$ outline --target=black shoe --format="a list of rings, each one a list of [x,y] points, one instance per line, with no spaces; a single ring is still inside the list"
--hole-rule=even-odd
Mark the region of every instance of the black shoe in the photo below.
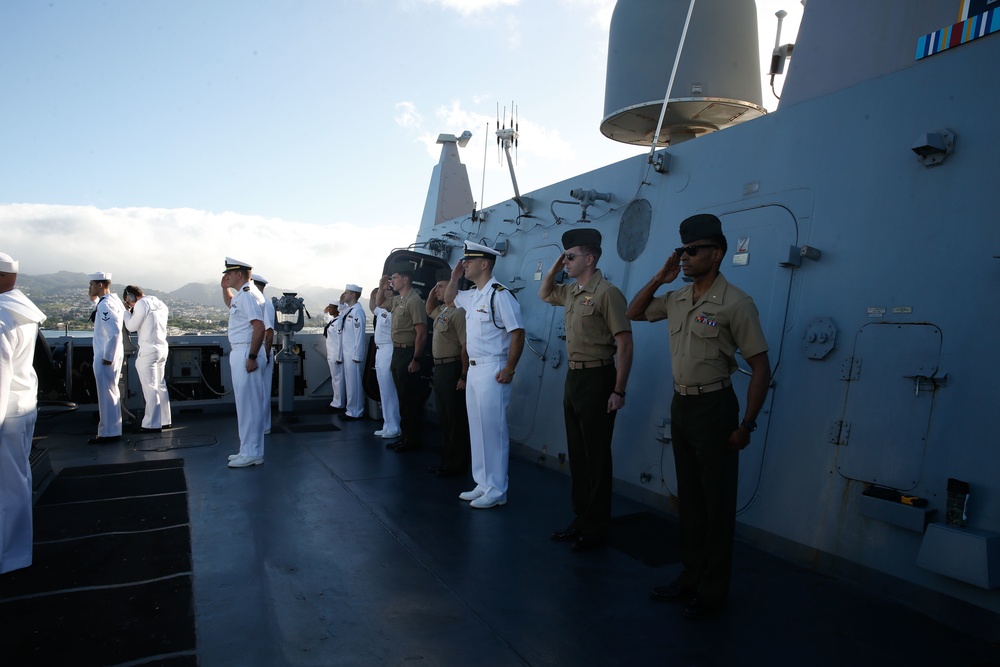
[[[342,413],[346,412],[346,408],[340,407],[329,406],[329,411],[336,413]]]
[[[161,427],[161,430],[170,430],[172,427],[172,425],[170,424],[166,424]]]
[[[724,606],[724,602],[710,603],[696,596],[692,598],[682,612],[682,616],[687,619],[697,620],[712,616],[720,612]]]
[[[574,541],[582,535],[576,527],[572,525],[560,530],[556,530],[552,532],[550,538],[555,541]]]
[[[96,445],[113,443],[121,441],[122,437],[119,435],[115,436],[100,436],[93,438],[88,439],[88,444]]]
[[[572,543],[572,551],[577,552],[582,552],[604,547],[606,543],[605,540],[582,534]]]
[[[460,476],[464,475],[467,472],[463,469],[459,468],[450,468],[442,466],[440,469],[435,472],[435,476],[439,478],[446,478]]]
[[[338,417],[340,420],[347,421],[352,421],[361,420],[363,417],[357,417],[348,415],[345,410],[345,412],[339,414]]]
[[[135,432],[142,433],[160,433],[162,429],[160,428],[149,428],[141,427]]]
[[[652,600],[679,603],[688,603],[695,595],[695,589],[685,588],[676,581],[667,585],[655,587],[651,590],[650,596]]]

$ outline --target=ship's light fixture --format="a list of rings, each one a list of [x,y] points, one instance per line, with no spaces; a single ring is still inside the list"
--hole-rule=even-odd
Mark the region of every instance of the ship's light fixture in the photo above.
[[[929,132],[920,135],[911,149],[916,155],[918,160],[926,167],[936,166],[944,162],[953,152],[956,138],[953,132],[946,129],[941,131]]]

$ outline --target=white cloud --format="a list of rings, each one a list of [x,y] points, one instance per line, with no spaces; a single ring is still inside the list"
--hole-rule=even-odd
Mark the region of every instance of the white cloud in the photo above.
[[[20,261],[21,273],[35,275],[65,271],[88,273],[100,270],[113,272],[115,284],[138,283],[153,289],[170,291],[190,282],[218,284],[226,255],[252,263],[256,270],[282,289],[310,285],[340,290],[349,282],[358,283],[369,289],[377,284],[384,260],[394,248],[407,246],[416,236],[418,224],[362,227],[344,222],[322,225],[228,212],[219,213],[190,209],[121,208],[101,209],[90,206],[62,206],[35,204],[0,205],[0,227],[4,228],[3,250]]]
[[[406,101],[396,103],[395,108],[395,122],[401,127],[422,129],[423,121],[413,102]]]
[[[493,10],[505,6],[516,6],[520,4],[520,0],[423,0],[429,4],[438,5],[444,8],[454,10],[463,16],[468,16],[482,12]]]

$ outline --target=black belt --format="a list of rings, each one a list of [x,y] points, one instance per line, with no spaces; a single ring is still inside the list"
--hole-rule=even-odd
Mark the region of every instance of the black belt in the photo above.
[[[438,358],[434,358],[434,364],[437,365],[455,362],[460,361],[461,357],[455,356],[456,357]]]
[[[606,360],[584,361],[569,361],[569,368],[573,370],[596,368],[612,365],[613,363],[613,359],[604,359]]]
[[[702,385],[687,386],[674,383],[674,391],[683,396],[700,395],[713,392],[730,387],[732,384],[731,379],[727,378],[720,381]]]

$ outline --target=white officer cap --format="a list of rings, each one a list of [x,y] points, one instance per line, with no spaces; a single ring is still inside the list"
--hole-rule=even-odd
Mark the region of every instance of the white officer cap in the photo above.
[[[19,263],[6,253],[0,252],[0,272],[9,273],[18,273]]]
[[[347,284],[346,289],[346,291],[356,292],[360,294],[363,291],[361,287],[355,284]]]
[[[230,257],[226,257],[225,262],[225,268],[223,273],[233,270],[243,269],[242,270],[252,271],[252,267],[249,263]]]
[[[88,281],[112,281],[112,274],[109,272],[96,272],[88,275]]]
[[[258,274],[253,273],[251,279],[254,282],[262,283],[263,285],[267,285],[269,281],[264,278]]]
[[[483,245],[471,242],[465,242],[464,254],[464,258],[474,258],[495,257],[499,257],[500,253],[493,249]]]
[[[336,296],[331,296],[330,301],[329,299],[328,305],[330,305],[337,306],[339,309],[340,301],[340,296],[338,295]]]

